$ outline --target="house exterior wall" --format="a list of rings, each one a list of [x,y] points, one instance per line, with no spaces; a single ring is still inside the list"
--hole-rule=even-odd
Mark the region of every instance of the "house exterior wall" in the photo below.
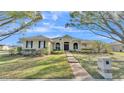
[[[3,50],[9,50],[10,49],[9,46],[3,46]]]
[[[59,43],[60,45],[60,50],[64,50],[64,43],[67,42],[69,43],[69,50],[71,51],[75,50],[74,48],[74,43],[77,43],[78,45],[78,49],[75,49],[78,51],[79,51],[83,48],[89,48],[92,46],[88,43],[86,42],[88,41],[82,41],[78,39],[77,39],[67,36],[64,37],[51,39],[52,40],[46,40],[42,38],[42,40],[38,39],[31,39],[33,38],[29,39],[24,39],[20,42],[22,42],[22,49],[34,49],[38,50],[42,48],[39,48],[39,41],[45,41],[45,47],[47,47],[49,54],[52,50],[56,50],[56,43]],[[28,47],[30,48],[26,48],[26,41],[33,41],[33,47],[32,48]]]
[[[46,45],[46,46],[48,49],[48,54],[50,54],[52,50],[52,46],[51,42],[47,42]]]
[[[75,43],[79,44],[78,45],[78,49],[76,50],[80,50],[82,47],[81,46],[81,42],[77,40],[75,40],[68,38],[63,38],[61,39],[56,39],[52,42],[54,42],[53,47],[54,51],[56,48],[56,43],[60,43],[60,50],[64,50],[64,42],[68,42],[69,44],[69,50],[74,50],[73,45]]]
[[[124,52],[124,45],[120,44],[118,45],[112,45],[112,50],[116,52]]]
[[[36,50],[40,49],[38,47],[38,41],[34,40],[33,41],[33,47],[32,48],[28,47],[30,48],[26,48],[26,41],[30,41],[30,40],[26,40],[22,42],[23,46],[22,44],[22,49],[38,49]],[[31,40],[31,41],[32,41],[33,40]]]
[[[33,47],[32,48],[28,47],[30,48],[26,48],[26,41],[31,41],[29,40],[24,40],[22,43],[22,49],[34,49],[38,50],[43,48],[39,48],[39,41],[44,42],[45,41],[45,46],[48,50],[50,52],[52,47],[51,46],[51,42],[49,41],[41,40],[30,40],[33,41]]]
[[[0,46],[0,50],[9,50],[11,48],[9,46],[3,45],[5,46]]]

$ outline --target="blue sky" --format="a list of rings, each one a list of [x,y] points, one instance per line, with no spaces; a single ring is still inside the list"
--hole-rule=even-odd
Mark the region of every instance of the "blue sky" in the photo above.
[[[66,34],[74,37],[86,40],[100,40],[106,42],[111,42],[113,41],[107,38],[96,35],[95,35],[91,32],[89,30],[70,28],[65,28],[64,25],[68,22],[69,22],[70,19],[69,12],[42,12],[43,18],[44,19],[40,21],[35,25],[26,30],[23,31],[25,32],[18,34],[14,35],[2,41],[0,41],[0,44],[14,45],[18,44],[19,38],[26,37],[34,36],[38,35],[42,35],[52,38],[60,36],[66,35]]]

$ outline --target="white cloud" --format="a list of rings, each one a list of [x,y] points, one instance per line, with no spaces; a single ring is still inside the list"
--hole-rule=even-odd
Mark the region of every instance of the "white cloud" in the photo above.
[[[43,25],[50,25],[50,23],[46,22],[44,22]]]
[[[38,32],[44,32],[55,31],[53,30],[57,31],[56,30],[63,32],[89,32],[86,30],[80,30],[72,28],[66,28],[63,26],[52,24],[45,22],[44,21],[43,26],[39,27],[35,27],[29,30],[29,32],[35,32],[33,31]]]
[[[47,18],[45,14],[43,12],[42,15],[43,19],[46,19]]]
[[[109,39],[107,38],[102,36],[98,36],[98,35],[94,38],[99,39]]]
[[[48,28],[44,27],[38,27],[35,29],[33,29],[37,32],[44,32],[48,31]]]
[[[35,27],[31,29],[28,29],[28,32],[48,32],[50,30],[46,27]]]
[[[59,35],[47,35],[49,36],[45,35],[46,36],[50,38],[54,38],[62,36],[58,34]]]
[[[80,30],[72,28],[65,28],[64,26],[60,26],[52,25],[49,27],[52,29],[56,29],[61,31],[74,32],[80,32],[85,31],[85,32],[89,30]]]
[[[62,14],[62,12],[58,12],[57,10],[57,12],[53,11],[48,12],[50,13],[44,13],[42,14],[43,18],[44,19],[48,19],[49,20],[50,19],[54,21],[56,21]]]
[[[65,30],[66,28],[62,26],[51,25],[50,28],[55,29],[61,30]]]
[[[52,18],[55,22],[58,18],[58,15],[54,14],[53,13]]]
[[[59,11],[55,12],[56,11],[52,12],[51,11],[52,19],[52,20],[56,21],[61,15],[62,17],[63,12],[57,12]]]

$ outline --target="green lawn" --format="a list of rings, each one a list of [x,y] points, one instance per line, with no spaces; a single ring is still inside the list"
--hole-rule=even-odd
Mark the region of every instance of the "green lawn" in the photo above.
[[[114,60],[119,60],[123,61],[123,62],[112,62],[112,71],[113,79],[124,79],[124,58],[124,53],[120,52],[113,52],[113,54],[112,55],[108,54],[88,54],[74,53],[72,54],[76,57],[74,58],[77,58],[82,66],[83,67],[96,79],[103,79],[103,78],[97,71],[97,58],[101,56],[106,56],[110,57]]]
[[[0,56],[0,79],[72,79],[73,77],[72,71],[69,64],[68,63],[66,58],[64,54],[60,54],[62,55],[52,55],[41,57],[30,57],[14,56]]]

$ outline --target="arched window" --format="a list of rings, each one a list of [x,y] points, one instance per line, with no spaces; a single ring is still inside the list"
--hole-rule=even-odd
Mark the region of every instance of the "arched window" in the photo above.
[[[60,43],[56,43],[56,50],[60,50]]]
[[[78,49],[78,43],[74,43],[73,45],[73,49]]]

